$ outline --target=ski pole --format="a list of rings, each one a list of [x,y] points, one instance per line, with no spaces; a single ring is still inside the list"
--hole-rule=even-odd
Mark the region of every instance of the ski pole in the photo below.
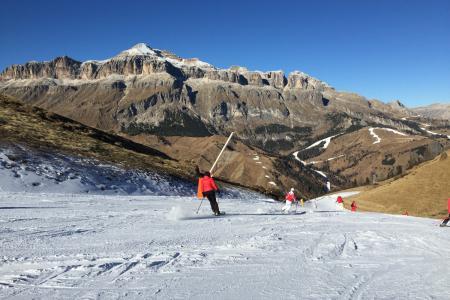
[[[199,206],[198,207],[197,212],[196,210],[196,214],[198,214],[200,209],[202,205],[202,203],[204,199],[205,198],[202,198]]]
[[[212,173],[212,172],[218,161],[224,151],[226,147],[230,141],[234,133],[235,132],[232,132],[226,142],[221,151],[217,157],[215,161],[210,170],[211,175]]]
[[[229,143],[234,133],[235,132],[231,132],[231,133],[225,144],[221,150],[215,161],[212,166],[210,170],[211,175],[212,173],[212,172],[216,165],[219,159]],[[197,210],[196,214],[198,214],[201,207],[202,203],[204,199],[204,197],[203,197]]]
[[[222,154],[225,150],[231,139],[234,133],[235,132],[231,132],[231,133],[223,147],[220,152],[215,161],[210,170],[211,175],[212,173],[212,172],[220,158]],[[216,200],[218,204],[219,203],[218,196]]]

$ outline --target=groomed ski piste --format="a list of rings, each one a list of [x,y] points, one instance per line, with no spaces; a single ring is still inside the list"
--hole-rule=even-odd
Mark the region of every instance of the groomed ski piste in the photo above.
[[[0,298],[5,299],[343,299],[450,299],[450,230],[439,227],[439,220],[372,213],[354,213],[338,209],[335,204],[336,195],[329,195],[307,202],[306,206],[290,214],[280,214],[281,204],[272,200],[247,197],[236,199],[219,199],[219,206],[228,214],[218,217],[212,217],[208,202],[204,202],[199,214],[194,213],[200,201],[192,197],[172,196],[142,196],[22,193],[2,192],[0,196]],[[342,193],[344,200],[350,195]]]

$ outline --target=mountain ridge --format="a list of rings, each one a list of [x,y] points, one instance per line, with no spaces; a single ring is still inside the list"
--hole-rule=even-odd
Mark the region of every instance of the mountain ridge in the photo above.
[[[434,144],[446,145],[443,139],[450,126],[448,122],[418,117],[398,100],[388,104],[353,93],[337,91],[324,82],[299,71],[292,72],[286,77],[283,71],[249,71],[243,67],[235,66],[228,69],[219,69],[197,59],[186,59],[164,50],[154,49],[141,43],[106,60],[80,62],[67,57],[60,57],[46,63],[31,63],[9,67],[0,74],[0,92],[26,103],[37,106],[103,131],[115,133],[157,149],[171,152],[179,159],[188,159],[180,149],[186,149],[185,141],[192,141],[192,150],[203,158],[202,139],[207,140],[214,135],[225,136],[234,131],[236,139],[251,149],[261,149],[261,153],[284,160],[279,166],[296,162],[292,155],[319,140],[338,135],[346,136],[364,128],[389,128],[414,136],[423,136],[421,146],[428,155],[416,154],[402,159],[413,163],[383,166],[384,155],[397,157],[397,153],[387,153],[380,147],[372,147],[367,137],[368,131],[363,134],[356,134],[375,157],[382,158],[364,167],[383,167],[382,178],[396,174],[398,168],[404,169],[438,154],[441,148]],[[327,175],[332,177],[334,188],[348,187],[355,180],[359,183],[365,181],[366,177],[356,177],[352,174],[337,174],[347,165],[338,165]],[[243,174],[228,169],[225,180],[239,184],[248,180]],[[250,178],[255,182],[260,182],[267,192],[273,189],[272,180],[264,179],[265,173],[252,172],[263,178]],[[181,143],[178,150],[176,142],[172,146],[176,151],[172,151],[159,142],[155,137],[169,137]],[[301,153],[302,159],[314,160],[321,152],[316,149]],[[394,151],[413,151],[413,144],[390,149]],[[332,152],[348,151],[344,144],[338,150],[335,145]],[[435,127],[440,129],[439,133],[431,134]],[[298,162],[300,169],[309,168]],[[422,123],[430,123],[431,127],[423,127]],[[199,165],[204,165],[204,161],[195,161]],[[194,139],[176,139],[181,136]],[[385,137],[382,142],[387,141],[392,137]],[[347,166],[352,166],[354,162],[349,161]]]

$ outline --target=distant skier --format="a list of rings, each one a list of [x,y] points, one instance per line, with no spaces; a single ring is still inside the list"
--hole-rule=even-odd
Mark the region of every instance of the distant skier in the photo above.
[[[447,225],[450,220],[450,198],[448,198],[448,217],[444,219],[440,226],[443,227],[447,226]]]
[[[221,214],[219,208],[216,198],[216,192],[218,192],[219,191],[217,186],[215,182],[211,176],[210,172],[206,172],[201,180],[202,190],[203,196],[207,198],[210,202],[211,208],[214,213],[214,215],[218,216]]]
[[[357,208],[357,205],[355,201],[353,201],[351,205],[351,210],[352,212],[356,212]]]
[[[344,202],[342,197],[340,196],[338,196],[336,201],[337,205],[338,208],[343,209],[344,207]]]
[[[286,212],[289,213],[289,211],[293,202],[296,201],[295,193],[294,192],[294,188],[291,188],[289,192],[287,193],[285,197],[286,203],[282,208],[282,212]]]

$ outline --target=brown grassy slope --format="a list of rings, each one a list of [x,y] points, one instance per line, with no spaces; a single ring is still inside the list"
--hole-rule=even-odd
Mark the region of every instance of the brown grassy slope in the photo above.
[[[125,168],[139,169],[146,171],[153,170],[183,178],[189,179],[195,175],[194,170],[187,167],[183,167],[175,160],[157,150],[131,141],[122,137],[106,133],[36,107],[17,102],[0,94],[0,144],[20,144],[30,148],[42,151],[55,151],[67,154],[96,159],[103,162],[119,165]]]
[[[350,204],[352,200],[356,200],[358,205],[361,210],[382,212],[386,213],[401,214],[406,210],[411,215],[435,218],[441,218],[447,215],[447,199],[450,198],[450,149],[445,153],[430,161],[422,164],[409,171],[405,176],[395,180],[389,180],[381,183],[372,189],[366,190],[355,196],[350,198],[346,201],[346,205]]]
[[[293,187],[299,191],[302,197],[309,198],[315,197],[322,192],[322,186],[321,177],[313,172],[300,168],[300,164],[291,156],[287,158],[266,153],[260,149],[248,146],[235,137],[231,141],[228,148],[223,154],[214,171],[214,176],[222,181],[244,186],[276,197],[282,197],[286,191]],[[177,136],[161,137],[150,135],[143,134],[134,136],[125,136],[134,141],[156,149],[167,154],[183,163],[199,166],[201,171],[208,171],[226,141],[227,137],[221,136],[199,137],[183,137]],[[276,185],[269,183],[273,181]]]
[[[327,149],[319,155],[305,161],[320,161],[313,166],[326,172],[328,168],[333,172],[337,173],[352,182],[356,181],[359,185],[366,184],[367,181],[371,182],[375,173],[378,181],[393,177],[422,162],[432,159],[442,151],[442,148],[438,142],[426,137],[415,135],[402,136],[382,129],[375,129],[375,132],[380,138],[382,142],[374,144],[375,138],[369,134],[369,128],[366,127],[354,132],[342,135],[332,139]],[[326,160],[332,158],[331,162]]]

